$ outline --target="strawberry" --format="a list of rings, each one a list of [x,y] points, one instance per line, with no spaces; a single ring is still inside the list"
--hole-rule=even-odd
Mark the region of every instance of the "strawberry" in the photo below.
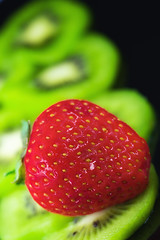
[[[86,215],[123,202],[133,198],[144,191],[148,183],[149,170],[150,166],[150,155],[148,146],[145,140],[141,137],[125,123],[121,121],[115,116],[104,109],[88,101],[76,100],[66,100],[53,105],[44,111],[35,121],[30,138],[28,148],[24,159],[26,176],[25,181],[30,192],[35,201],[47,210],[52,212],[70,216]]]

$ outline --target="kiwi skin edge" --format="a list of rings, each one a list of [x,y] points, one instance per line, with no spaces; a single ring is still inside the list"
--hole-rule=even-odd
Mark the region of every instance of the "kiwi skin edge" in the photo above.
[[[128,240],[149,240],[158,239],[157,237],[160,235],[157,235],[159,230],[160,224],[160,215],[158,214],[156,214],[160,212],[160,194],[157,199],[151,214],[147,220],[141,227],[141,228],[136,231]]]
[[[45,237],[44,240],[71,240],[69,239],[78,240],[127,240],[139,227],[145,223],[151,212],[155,203],[158,191],[158,178],[157,174],[153,165],[151,165],[150,174],[150,179],[149,184],[146,190],[142,194],[128,202],[122,204],[116,207],[121,206],[123,208],[127,207],[127,211],[123,211],[122,215],[118,215],[113,218],[107,223],[105,227],[102,226],[97,232],[95,229],[86,229],[86,234],[81,238],[80,234],[74,234],[76,229],[76,223],[71,223],[64,229],[51,235]],[[85,228],[87,224],[83,226]],[[115,208],[116,206],[112,207]]]

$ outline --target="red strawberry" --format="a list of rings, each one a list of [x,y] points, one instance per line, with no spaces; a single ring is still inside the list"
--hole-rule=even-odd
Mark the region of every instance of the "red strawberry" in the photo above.
[[[25,157],[26,179],[26,184],[34,200],[47,210],[53,212],[72,216],[89,214],[133,198],[144,191],[148,183],[148,179],[150,163],[150,155],[148,146],[145,140],[138,136],[137,133],[126,124],[113,115],[102,108],[90,102],[77,100],[66,100],[53,105],[43,112],[35,121],[30,138],[28,149]]]

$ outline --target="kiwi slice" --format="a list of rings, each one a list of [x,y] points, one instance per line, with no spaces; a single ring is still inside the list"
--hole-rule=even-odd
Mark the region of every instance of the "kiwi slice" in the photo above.
[[[75,47],[70,56],[62,61],[48,65],[42,65],[37,68],[33,65],[31,66],[30,77],[26,76],[16,79],[16,76],[12,76],[8,81],[8,85],[1,92],[1,97],[5,103],[9,108],[20,109],[22,114],[23,118],[32,120],[46,108],[56,102],[64,99],[73,98],[81,98],[86,99],[90,96],[96,95],[105,89],[111,88],[116,82],[120,65],[120,56],[119,52],[113,43],[109,39],[97,34],[90,34],[81,40],[77,46]]]
[[[0,229],[0,237],[4,240],[12,239],[13,240],[29,240],[42,239],[45,235],[55,231],[57,231],[66,226],[68,222],[69,222],[74,218],[66,217],[48,212],[43,209],[37,204],[34,201],[30,196],[28,192],[23,185],[23,189],[15,191],[11,194],[1,199],[0,204],[0,220],[1,224]]]
[[[156,198],[158,190],[158,177],[153,166],[152,165],[150,173],[150,181],[148,186],[146,190],[142,194],[135,198],[122,204],[111,207],[99,212],[94,213],[90,215],[87,215],[83,217],[76,218],[73,222],[69,223],[67,227],[53,234],[46,236],[45,240],[61,240],[61,239],[65,240],[69,239],[80,240],[88,240],[92,239],[99,240],[99,239],[104,240],[125,240],[135,232],[147,219],[153,208]]]
[[[46,89],[55,91],[54,92],[50,91],[51,98],[53,99],[53,94],[56,101],[57,101],[63,96],[63,98],[72,97],[83,97],[93,95],[105,89],[111,88],[112,86],[117,84],[117,80],[119,76],[119,72],[121,63],[121,57],[119,52],[115,45],[107,38],[102,36],[98,34],[90,34],[85,37],[81,39],[77,45],[73,47],[71,53],[66,57],[56,62],[45,63],[37,65],[31,64],[21,58],[21,56],[17,54],[12,60],[15,65],[14,65],[18,70],[18,66],[22,61],[22,67],[26,70],[22,70],[24,74],[20,75],[18,71],[10,75],[6,82],[7,85],[6,92],[8,88],[19,88],[19,91],[28,93],[28,91],[32,94],[40,94],[45,95],[44,92]],[[47,97],[49,97],[47,92]],[[27,65],[28,67],[24,66]]]
[[[152,105],[150,103],[145,96],[144,96],[139,92],[137,90],[131,89],[121,89],[117,90],[113,90],[109,92],[104,93],[91,99],[93,102],[108,110],[110,112],[114,114],[120,119],[129,124],[139,135],[147,140],[149,140],[150,137],[156,125],[156,115]]]
[[[33,1],[29,3],[19,10],[15,12],[5,24],[2,28],[1,34],[0,45],[0,63],[4,61],[5,56],[9,60],[11,55],[21,54],[22,58],[27,58],[29,62],[41,63],[60,60],[67,55],[76,43],[79,38],[85,31],[87,29],[90,22],[90,14],[87,8],[83,4],[72,1],[58,0],[52,1],[48,0],[44,1],[40,0],[41,1]]]

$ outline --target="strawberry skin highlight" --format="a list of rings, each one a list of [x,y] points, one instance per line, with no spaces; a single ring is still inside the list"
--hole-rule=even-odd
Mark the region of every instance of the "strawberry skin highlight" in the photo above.
[[[133,198],[143,192],[146,188],[149,180],[150,156],[148,145],[144,139],[137,135],[138,134],[125,123],[121,121],[115,116],[104,109],[90,102],[81,100],[66,100],[51,106],[43,112],[36,120],[33,126],[27,151],[24,160],[26,175],[26,185],[32,196],[37,203],[47,210],[56,213],[64,215],[73,216],[86,215],[123,202]]]

